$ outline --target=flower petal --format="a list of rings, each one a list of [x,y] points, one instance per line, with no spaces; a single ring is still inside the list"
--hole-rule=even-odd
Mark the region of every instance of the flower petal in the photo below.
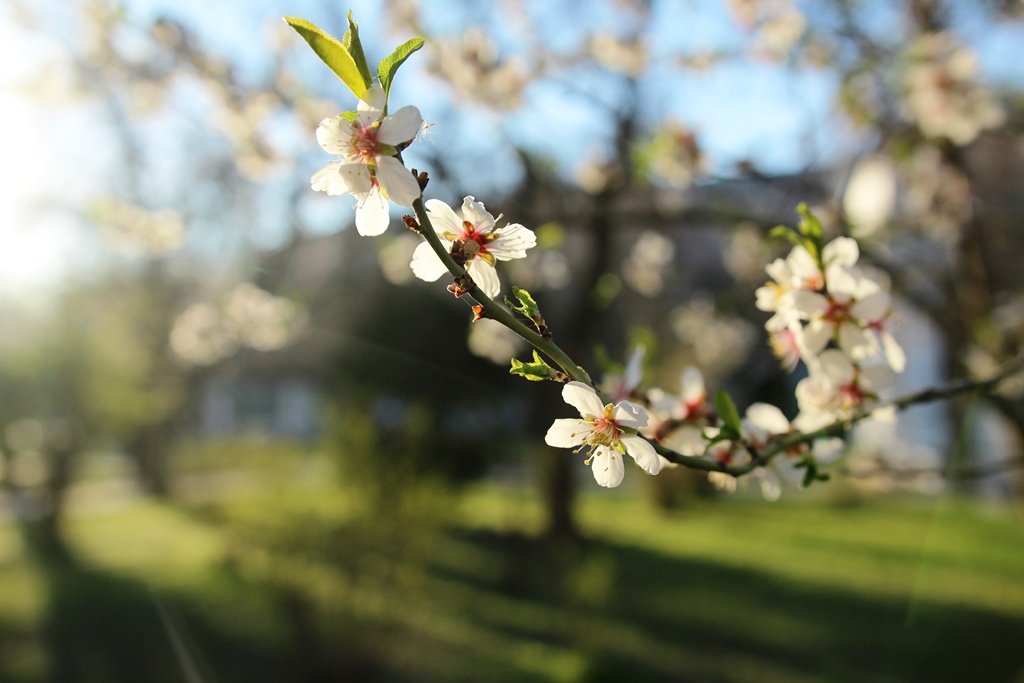
[[[458,235],[464,234],[462,220],[449,205],[442,201],[437,199],[430,199],[425,202],[425,207],[432,226],[438,235],[442,235],[447,232]]]
[[[904,351],[900,345],[891,334],[886,331],[882,331],[880,335],[882,343],[885,359],[895,373],[901,373],[905,370],[906,364],[906,356]]]
[[[585,421],[575,418],[563,418],[555,420],[545,436],[545,442],[551,446],[565,448],[574,448],[583,444],[587,435],[593,431]]]
[[[851,314],[856,318],[866,322],[872,322],[882,320],[890,308],[890,299],[888,293],[882,290],[880,290],[865,297],[857,302],[850,310]]]
[[[518,224],[511,224],[497,231],[498,237],[487,246],[488,251],[498,260],[504,261],[526,257],[526,250],[535,246],[537,242],[535,232]]]
[[[357,106],[357,111],[361,114],[371,115],[376,114],[370,121],[376,121],[383,109],[386,103],[386,96],[382,86],[379,82],[375,82],[361,94]]]
[[[771,435],[777,435],[784,434],[790,431],[790,424],[780,409],[776,406],[765,403],[754,403],[749,406],[745,414],[747,419],[753,424]]]
[[[364,236],[374,236],[382,234],[388,228],[390,221],[389,205],[377,186],[373,186],[369,192],[361,196],[357,196],[358,201],[356,209],[355,222],[358,233]]]
[[[326,118],[320,122],[316,131],[316,138],[321,147],[330,154],[341,155],[347,154],[351,145],[352,123],[339,116]]]
[[[823,260],[827,267],[833,263],[845,266],[851,266],[855,264],[859,257],[859,247],[857,241],[851,238],[845,237],[837,237],[824,247],[822,254]]]
[[[622,481],[624,474],[624,465],[622,457],[618,452],[606,447],[600,446],[593,451],[590,462],[595,479],[599,485],[606,487],[617,487]]]
[[[563,386],[562,395],[564,401],[578,410],[584,417],[598,417],[604,415],[604,406],[594,389],[582,382],[572,381]]]
[[[464,220],[468,221],[475,227],[478,232],[489,232],[493,230],[495,223],[493,216],[485,208],[484,204],[475,200],[474,196],[465,196],[462,208],[462,216]]]
[[[435,281],[448,272],[447,268],[441,260],[432,249],[428,243],[422,242],[414,251],[410,266],[414,274],[420,279],[431,282]]]
[[[396,146],[414,139],[422,126],[423,120],[419,110],[414,106],[409,105],[404,107],[384,118],[380,125],[377,139],[385,144]]]
[[[638,429],[647,426],[649,418],[644,408],[628,401],[622,401],[615,405],[613,413],[615,421],[621,426],[633,429]]]
[[[400,206],[411,207],[414,201],[421,196],[421,190],[417,180],[410,170],[394,157],[377,157],[376,162],[377,166],[376,173],[377,179],[383,192],[387,198]]]
[[[467,268],[468,273],[480,289],[489,297],[493,299],[499,295],[500,291],[500,281],[495,268],[486,262],[479,258],[474,258]]]
[[[328,195],[335,196],[348,193],[359,194],[368,192],[372,184],[365,163],[330,162],[311,177],[311,186],[313,190],[326,192]]]
[[[636,461],[639,466],[650,474],[655,475],[659,473],[661,468],[661,460],[652,445],[640,436],[627,434],[620,437],[620,441],[625,448],[627,453]]]
[[[700,370],[693,366],[689,366],[684,369],[680,376],[681,396],[687,407],[699,406],[704,401],[705,395],[705,385],[703,376]]]

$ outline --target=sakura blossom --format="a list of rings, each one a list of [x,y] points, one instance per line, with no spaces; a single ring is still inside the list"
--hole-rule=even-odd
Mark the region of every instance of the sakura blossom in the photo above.
[[[562,393],[563,399],[579,411],[581,418],[557,418],[544,436],[547,445],[588,451],[587,461],[598,484],[605,487],[617,487],[624,477],[623,454],[632,457],[642,469],[653,475],[660,471],[662,463],[653,446],[635,432],[648,424],[648,417],[644,408],[627,401],[604,404],[594,389],[583,383],[574,381],[564,385]]]
[[[353,120],[342,115],[322,120],[316,132],[318,142],[324,150],[339,157],[316,172],[311,179],[311,188],[332,195],[352,194],[356,199],[356,228],[360,235],[373,236],[383,233],[389,225],[388,200],[408,208],[422,194],[417,180],[396,156],[400,148],[415,139],[424,122],[419,111],[415,106],[405,106],[389,116],[383,115],[386,102],[384,89],[376,82],[361,96]]]
[[[461,242],[461,251],[465,255],[468,274],[484,294],[493,299],[500,293],[500,283],[495,266],[496,261],[504,261],[525,258],[527,249],[536,246],[536,237],[533,231],[519,224],[510,224],[496,228],[496,219],[472,196],[466,196],[460,210],[456,211],[441,200],[432,199],[425,204],[432,227],[448,251],[457,240]],[[435,281],[447,272],[447,268],[427,242],[420,244],[414,252],[410,266],[417,277],[426,281]]]

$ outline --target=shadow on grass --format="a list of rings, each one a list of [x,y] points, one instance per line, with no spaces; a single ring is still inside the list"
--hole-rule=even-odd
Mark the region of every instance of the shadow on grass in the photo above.
[[[432,538],[425,553],[403,554],[401,544],[387,546],[379,536],[360,544],[363,533],[347,535],[341,531],[335,541],[315,541],[325,552],[302,557],[300,580],[255,580],[226,562],[206,585],[178,593],[155,593],[142,581],[97,570],[70,556],[39,562],[48,593],[45,633],[49,681],[64,683],[188,683],[364,681],[679,681],[922,681],[1011,682],[1024,668],[1024,621],[961,605],[884,599],[804,584],[769,573],[665,555],[645,549],[599,541],[555,545],[521,535],[447,529]],[[284,567],[300,552],[291,547],[280,550]],[[355,558],[376,557],[364,570]],[[266,627],[250,628],[252,619],[265,619]],[[242,602],[265,606],[240,610]]]
[[[480,560],[482,553],[498,571],[468,573],[451,562],[438,562],[434,569],[438,576],[472,587],[466,607],[483,627],[499,629],[515,637],[530,637],[574,648],[585,655],[586,666],[581,681],[766,681],[770,680],[871,681],[1011,681],[1024,670],[1024,621],[957,604],[889,600],[809,586],[764,573],[698,561],[670,557],[648,550],[591,540],[575,548],[553,548],[527,537],[474,532],[453,534],[450,540]],[[548,623],[523,624],[496,609],[486,609],[487,599],[508,594],[547,608]]]

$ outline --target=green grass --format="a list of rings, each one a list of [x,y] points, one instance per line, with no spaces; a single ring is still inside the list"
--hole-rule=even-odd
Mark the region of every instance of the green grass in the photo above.
[[[641,499],[597,491],[582,498],[579,509],[587,541],[558,545],[537,540],[542,520],[540,501],[528,493],[481,488],[457,498],[408,494],[389,502],[389,514],[374,514],[349,494],[330,489],[286,492],[200,508],[181,509],[150,502],[114,513],[72,519],[67,529],[74,561],[56,564],[30,559],[15,528],[0,525],[0,681],[219,681],[724,681],[1017,681],[1024,672],[1024,529],[1019,506],[987,511],[965,501],[904,499],[839,508],[805,501],[772,504],[740,499],[695,501],[666,516]]]

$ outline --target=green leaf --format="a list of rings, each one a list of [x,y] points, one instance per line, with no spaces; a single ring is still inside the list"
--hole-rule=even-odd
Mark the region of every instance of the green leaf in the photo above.
[[[342,39],[342,44],[348,51],[356,65],[367,89],[372,85],[373,80],[358,33],[358,24],[353,21],[351,9],[348,14],[348,29]]]
[[[294,17],[284,17],[285,21],[306,41],[317,55],[342,81],[358,98],[367,90],[367,85],[354,59],[344,45],[336,39],[323,31],[313,23],[303,19]]]
[[[399,46],[387,57],[382,60],[378,66],[378,76],[386,97],[389,96],[391,85],[397,70],[412,53],[423,47],[425,41],[421,38],[413,38]]]
[[[807,243],[804,245],[823,269],[825,264],[822,263],[823,241],[823,228],[820,221],[810,210],[806,203],[801,202],[798,206],[797,210],[801,217],[798,227],[800,231],[806,238]]]
[[[529,318],[539,313],[539,306],[528,291],[518,287],[512,286],[513,293],[518,302],[518,304],[512,302],[506,298],[506,304],[515,311],[520,313]]]
[[[339,116],[347,121],[352,122],[356,121],[358,117],[358,113],[355,111],[344,111]]]
[[[516,359],[511,359],[511,365],[510,374],[519,375],[528,380],[533,381],[542,381],[546,380],[563,381],[565,378],[565,374],[552,368],[541,358],[536,350],[533,350],[533,362],[523,362]]]
[[[725,390],[721,389],[716,392],[714,401],[718,414],[724,425],[723,432],[726,427],[733,432],[737,438],[741,435],[742,426],[739,414],[734,402]]]
[[[768,238],[781,238],[786,240],[796,246],[805,246],[804,241],[799,234],[789,227],[782,225],[777,225],[768,232]]]

